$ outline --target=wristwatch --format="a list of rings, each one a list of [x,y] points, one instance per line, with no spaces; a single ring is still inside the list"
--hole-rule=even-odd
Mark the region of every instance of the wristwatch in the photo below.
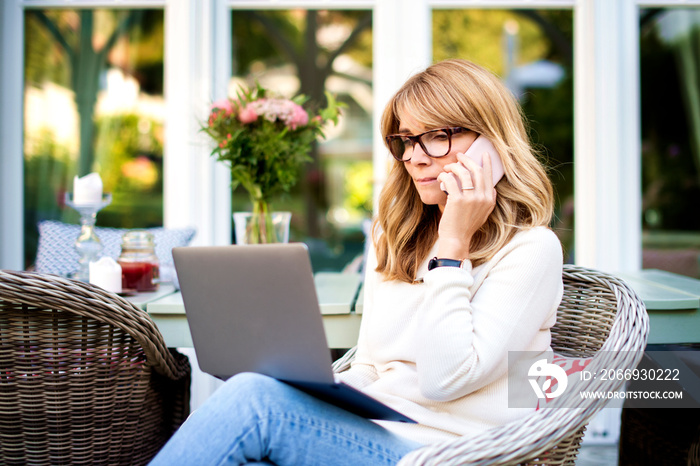
[[[440,258],[435,257],[429,260],[428,267],[429,272],[435,268],[440,267],[455,267],[462,268],[464,264],[465,260],[456,260],[454,259]]]

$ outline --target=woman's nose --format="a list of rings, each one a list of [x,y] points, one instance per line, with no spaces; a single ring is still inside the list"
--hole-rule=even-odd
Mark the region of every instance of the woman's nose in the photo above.
[[[413,145],[411,157],[410,162],[414,164],[425,164],[429,163],[431,159],[425,152],[421,146],[417,141]]]

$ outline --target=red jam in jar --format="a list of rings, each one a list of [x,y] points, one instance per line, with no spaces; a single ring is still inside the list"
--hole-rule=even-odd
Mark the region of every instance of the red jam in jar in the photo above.
[[[155,247],[153,234],[144,230],[133,230],[124,234],[122,238],[122,250],[118,262],[122,268],[122,287],[124,291],[140,292],[157,290],[159,281],[159,264],[157,256],[155,254]]]

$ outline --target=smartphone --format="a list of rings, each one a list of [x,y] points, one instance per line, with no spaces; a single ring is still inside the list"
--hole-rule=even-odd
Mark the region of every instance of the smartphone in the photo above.
[[[495,148],[489,139],[480,135],[474,141],[466,152],[465,154],[480,166],[483,166],[482,157],[484,152],[488,152],[490,156],[492,169],[492,177],[493,187],[497,184],[504,175],[504,170],[501,159]],[[441,184],[441,189],[446,192],[442,183]]]
[[[495,148],[489,139],[480,135],[474,141],[466,152],[465,154],[480,166],[482,166],[482,157],[484,152],[488,152],[490,156],[492,169],[492,175],[493,187],[497,184],[504,175],[504,170],[501,159]]]

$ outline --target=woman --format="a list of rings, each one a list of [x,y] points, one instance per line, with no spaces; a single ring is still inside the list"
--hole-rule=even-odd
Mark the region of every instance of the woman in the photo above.
[[[556,237],[547,227],[552,215],[553,192],[545,171],[530,149],[521,113],[510,92],[489,72],[465,60],[449,60],[435,64],[409,79],[389,102],[382,117],[382,133],[395,161],[381,196],[366,267],[364,312],[356,354],[351,369],[337,376],[418,422],[414,424],[367,420],[324,403],[266,376],[251,374],[235,375],[192,415],[155,459],[153,464],[247,464],[258,462],[295,465],[310,464],[395,464],[406,454],[422,445],[474,433],[518,419],[534,409],[508,408],[508,352],[517,351],[542,353],[550,349],[550,330],[562,295],[562,249]],[[497,154],[480,153],[483,166],[464,155],[478,136],[490,139],[499,155],[505,174],[494,188],[492,170]]]

